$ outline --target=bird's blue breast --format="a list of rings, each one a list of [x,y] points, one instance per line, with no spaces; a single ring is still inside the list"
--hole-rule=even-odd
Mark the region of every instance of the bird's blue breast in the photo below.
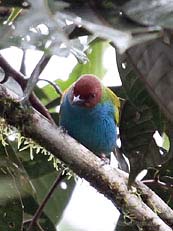
[[[69,134],[89,149],[96,154],[108,154],[115,148],[117,135],[115,120],[114,119],[115,109],[111,103],[112,102],[99,103],[93,108],[86,108],[71,104],[67,96],[65,96],[63,101],[61,105],[60,125],[67,130]]]

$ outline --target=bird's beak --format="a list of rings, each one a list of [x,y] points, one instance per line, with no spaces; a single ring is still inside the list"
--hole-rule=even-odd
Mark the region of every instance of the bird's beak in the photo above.
[[[78,96],[74,96],[72,100],[72,104],[75,104],[80,105],[84,103],[84,99],[82,99],[81,100],[80,95],[76,95]]]

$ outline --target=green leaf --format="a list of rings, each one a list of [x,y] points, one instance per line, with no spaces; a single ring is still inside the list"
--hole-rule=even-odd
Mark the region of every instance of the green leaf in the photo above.
[[[23,214],[23,210],[21,202],[20,197],[15,199],[10,197],[9,200],[2,204],[0,202],[0,230],[14,231],[19,230],[17,231],[22,231]],[[9,190],[12,191],[14,190],[14,193],[16,193],[15,185],[11,183],[9,186]],[[6,195],[7,197],[8,195],[8,191]],[[3,184],[0,186],[3,187]]]
[[[25,208],[24,226],[24,230],[22,231],[27,231],[29,226],[30,220],[35,213],[39,206],[39,203],[31,196],[25,197],[23,204]],[[57,231],[56,227],[55,225],[43,211],[39,220],[39,224],[44,230],[45,231]],[[32,231],[36,231],[39,229],[35,229]]]
[[[103,64],[103,55],[105,50],[109,43],[101,40],[97,40],[93,42],[92,42],[87,51],[88,62],[84,64],[82,64],[78,63],[74,68],[67,81],[59,80],[56,81],[56,82],[60,87],[63,91],[73,84],[72,83],[76,81],[81,75],[86,74],[92,74],[96,75],[101,78],[104,76],[106,71]]]
[[[63,181],[65,183],[67,187],[66,189],[62,189],[59,185],[56,190],[50,199],[44,210],[44,212],[54,224],[57,224],[60,220],[64,211],[64,210],[67,205],[69,201],[75,185],[75,182],[73,178],[69,179],[67,179]],[[38,178],[33,179],[32,181],[34,186],[35,186],[37,193],[37,198],[40,204],[44,197],[47,193],[54,181],[58,175],[58,171],[51,173]]]
[[[48,156],[44,156],[43,154],[34,154],[34,158],[32,161],[31,159],[27,161],[23,161],[23,165],[28,174],[30,178],[31,179],[35,179],[39,177],[43,176],[56,171],[53,165],[52,161],[48,161]],[[37,167],[40,166],[42,167]]]
[[[38,178],[39,177],[56,171],[53,165],[52,161],[48,161],[49,156],[42,153],[36,153],[36,150],[32,150],[34,158],[35,159],[31,160],[30,152],[30,148],[24,149],[23,151],[19,151],[17,146],[17,142],[12,142],[10,143],[13,150],[18,159],[20,159],[22,167],[21,165],[21,167],[26,174],[27,174],[30,179]],[[21,148],[25,147],[21,145],[20,148]]]
[[[173,52],[173,47],[165,43],[162,39],[157,39],[159,40],[154,40],[149,43],[146,43],[130,48],[127,53],[128,58],[129,62],[133,65],[134,70],[144,83],[146,88],[151,96],[156,102],[159,106],[167,118],[171,121],[173,120],[173,107],[171,106],[173,103],[173,93],[172,72],[173,60],[172,56]],[[168,36],[169,38],[169,33]]]
[[[1,187],[0,198],[0,230],[22,230],[23,214],[23,205],[21,200],[22,192],[19,191],[19,184],[20,182],[26,179],[22,179],[22,175],[21,174],[21,179],[18,179],[17,174],[19,174],[20,168],[17,164],[16,162],[10,160],[10,156],[14,153],[6,147],[2,146],[2,144],[1,143],[0,148],[1,165],[0,172],[0,183]]]
[[[164,148],[168,151],[170,148],[170,141],[168,135],[165,133],[163,133],[163,146],[162,144],[163,148]]]
[[[53,101],[55,101],[55,106],[56,106],[58,105],[60,101],[57,99],[60,98],[60,97],[57,93],[55,89],[49,84],[47,85],[46,86],[42,88],[42,91],[45,96],[46,97],[42,98],[42,102],[46,105],[47,104],[49,104]],[[56,101],[57,100],[57,103]],[[49,108],[50,110],[50,107]]]
[[[148,93],[145,89],[143,83],[137,77],[133,70],[133,69],[125,55],[117,57],[118,63],[118,67],[120,74],[121,81],[125,91],[127,100],[124,104],[121,114],[120,129],[120,137],[121,141],[122,149],[124,153],[128,158],[130,162],[130,172],[129,183],[131,184],[141,170],[151,167],[154,167],[164,163],[170,157],[170,153],[166,155],[162,155],[160,147],[158,147],[153,137],[154,133],[158,130],[162,134],[164,127],[164,121],[161,113],[158,107],[151,98]]]
[[[139,231],[138,227],[134,224],[132,220],[129,219],[128,214],[127,217],[123,214],[120,214],[120,216],[117,223],[116,227],[116,231]]]
[[[43,104],[47,104],[50,100],[50,96],[47,94],[45,92],[43,88],[40,88],[36,86],[34,90],[34,91],[37,96],[42,102]]]
[[[21,158],[23,166],[25,169],[34,187],[36,193],[34,197],[27,195],[27,197],[23,198],[23,202],[25,206],[25,213],[30,213],[28,214],[33,215],[45,196],[48,192],[53,182],[57,178],[58,172],[54,167],[52,161],[48,161],[49,155],[45,155],[42,153],[36,153],[36,149],[33,150],[33,155],[34,159],[32,161],[30,158],[30,148],[20,151],[16,150],[17,155]],[[59,185],[49,200],[45,208],[40,220],[40,224],[47,230],[54,230],[50,227],[53,225],[56,225],[60,219],[69,201],[75,185],[75,182],[73,178],[69,180],[63,180],[67,185],[67,189],[63,190]],[[46,228],[49,227],[50,229]]]

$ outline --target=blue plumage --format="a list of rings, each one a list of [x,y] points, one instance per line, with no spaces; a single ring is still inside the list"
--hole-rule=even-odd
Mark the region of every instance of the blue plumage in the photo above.
[[[115,108],[111,101],[102,102],[91,108],[85,107],[80,107],[77,105],[71,103],[71,95],[69,92],[64,95],[63,100],[61,105],[60,120],[60,125],[67,130],[69,134],[97,155],[105,153],[104,154],[109,157],[110,152],[115,148],[116,144],[117,133],[115,121]]]

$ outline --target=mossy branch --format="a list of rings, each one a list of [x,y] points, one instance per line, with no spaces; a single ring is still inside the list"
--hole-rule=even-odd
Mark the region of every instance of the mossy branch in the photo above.
[[[131,190],[128,190],[127,181],[127,174],[117,169],[113,169],[110,165],[104,165],[100,159],[87,149],[65,133],[61,129],[57,127],[42,115],[38,112],[31,108],[27,108],[21,107],[19,100],[15,94],[15,93],[1,85],[0,86],[0,116],[6,119],[7,123],[18,128],[24,136],[31,138],[39,144],[44,147],[72,169],[76,174],[90,182],[90,184],[112,201],[114,205],[120,209],[124,214],[128,215],[138,227],[143,228],[143,230],[162,231],[171,231],[173,226],[173,212],[167,204],[163,201],[151,190],[140,182],[136,182],[134,186]],[[142,199],[145,195],[145,204]]]

